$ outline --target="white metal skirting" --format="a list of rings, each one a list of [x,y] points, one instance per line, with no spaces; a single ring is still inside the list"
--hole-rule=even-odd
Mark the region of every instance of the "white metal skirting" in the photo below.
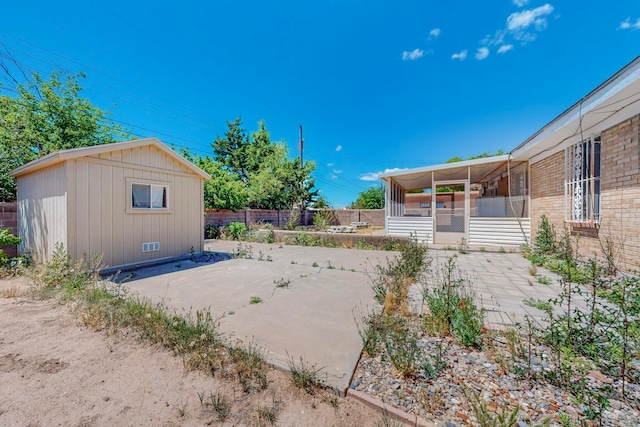
[[[471,217],[469,220],[469,236],[468,243],[472,245],[518,246],[525,243],[530,242],[531,230],[531,222],[530,218],[520,218],[520,224],[517,218],[485,218]]]
[[[433,219],[430,217],[387,217],[387,234],[390,236],[404,236],[408,237],[412,235],[416,236],[420,242],[431,243],[433,242]]]

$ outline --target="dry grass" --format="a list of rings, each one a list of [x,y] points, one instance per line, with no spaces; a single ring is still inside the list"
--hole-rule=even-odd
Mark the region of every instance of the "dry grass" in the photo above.
[[[0,294],[2,298],[16,298],[28,295],[28,291],[26,291],[19,286],[17,285],[16,285],[2,290]]]

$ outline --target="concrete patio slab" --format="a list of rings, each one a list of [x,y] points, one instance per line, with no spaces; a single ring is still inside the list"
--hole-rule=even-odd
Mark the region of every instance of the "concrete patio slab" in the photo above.
[[[230,340],[240,339],[245,342],[252,342],[262,348],[269,363],[287,369],[290,359],[300,364],[300,357],[307,364],[322,369],[320,375],[328,385],[342,392],[346,390],[359,358],[362,346],[353,315],[354,307],[373,305],[373,294],[365,272],[366,266],[385,262],[386,257],[395,254],[376,251],[358,251],[346,249],[310,248],[251,243],[243,245],[246,250],[251,245],[253,259],[236,259],[210,264],[199,265],[189,260],[141,269],[125,284],[131,291],[154,301],[162,301],[170,307],[190,311],[208,309],[220,319],[220,331]],[[216,241],[206,245],[207,251],[236,252],[237,242]],[[263,302],[255,304],[250,303],[252,297],[259,297]]]
[[[328,385],[343,393],[347,389],[361,352],[362,345],[353,314],[355,307],[365,308],[374,306],[373,295],[366,272],[371,272],[376,264],[383,264],[398,253],[349,249],[290,246],[275,244],[242,243],[242,249],[252,251],[252,259],[233,259],[212,264],[198,264],[188,260],[140,269],[124,284],[133,292],[156,301],[162,301],[170,307],[185,311],[207,309],[220,320],[220,331],[231,341],[237,339],[263,347],[268,363],[286,369],[290,360],[321,368],[321,374]],[[529,272],[530,262],[516,253],[472,252],[464,255],[440,249],[430,249],[433,271],[440,269],[449,256],[455,255],[462,276],[468,278],[486,312],[486,325],[495,328],[506,328],[523,321],[525,314],[539,319],[542,313],[523,304],[525,298],[549,299],[561,292],[557,276],[541,268],[538,273],[549,277],[552,283],[548,285],[539,284]],[[206,251],[233,253],[238,250],[238,242],[216,240],[205,243]],[[414,286],[410,293],[417,311],[423,308],[421,287],[429,286],[429,282]],[[263,302],[251,304],[251,297],[258,297]]]

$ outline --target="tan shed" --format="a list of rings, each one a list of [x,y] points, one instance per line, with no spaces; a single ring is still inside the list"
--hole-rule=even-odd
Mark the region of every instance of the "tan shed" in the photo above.
[[[101,254],[103,262],[111,268],[175,257],[203,250],[204,211],[203,190],[204,181],[211,177],[154,137],[132,141],[66,150],[50,154],[12,171],[11,175],[17,178],[18,220],[18,234],[24,240],[20,248],[21,252],[30,252],[36,262],[46,262],[51,256],[57,243],[61,243],[73,259]]]

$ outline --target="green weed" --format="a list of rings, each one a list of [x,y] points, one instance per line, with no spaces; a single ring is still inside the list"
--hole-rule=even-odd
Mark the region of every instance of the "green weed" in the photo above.
[[[292,384],[297,387],[303,389],[312,394],[315,389],[322,387],[322,382],[319,375],[323,368],[318,368],[314,365],[310,365],[306,364],[301,356],[300,361],[298,365],[293,358],[289,356],[288,365],[291,377]]]

